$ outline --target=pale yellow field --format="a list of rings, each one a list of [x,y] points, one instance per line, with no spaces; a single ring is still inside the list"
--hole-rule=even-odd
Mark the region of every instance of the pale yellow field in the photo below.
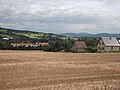
[[[93,54],[87,53],[54,53],[50,52],[32,51],[2,51],[1,49],[0,54],[0,90],[120,90],[120,53],[97,53]]]

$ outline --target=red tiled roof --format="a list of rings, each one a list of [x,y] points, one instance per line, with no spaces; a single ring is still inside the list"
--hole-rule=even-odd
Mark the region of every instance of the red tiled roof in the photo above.
[[[20,43],[14,42],[12,42],[11,45],[14,46],[35,46],[44,45],[48,45],[50,44],[46,42],[40,43],[42,42],[37,43],[25,42],[20,42],[22,43],[18,42]]]
[[[30,43],[11,43],[11,45],[16,46],[30,46],[28,45],[33,46],[36,44]]]
[[[74,45],[76,48],[87,48],[87,46],[85,42],[83,41],[76,41]]]
[[[42,45],[49,45],[49,43],[47,42],[40,42],[37,44]]]

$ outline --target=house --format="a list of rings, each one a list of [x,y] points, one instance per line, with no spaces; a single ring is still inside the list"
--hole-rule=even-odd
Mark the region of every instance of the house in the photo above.
[[[15,47],[23,46],[28,47],[28,46],[35,47],[42,45],[41,46],[49,45],[49,43],[45,42],[38,42],[34,43],[30,42],[11,42],[11,45]]]
[[[11,42],[11,45],[15,47],[24,46],[26,47],[31,46],[31,47],[36,45],[34,43],[30,43],[29,41],[29,43],[19,42]]]
[[[114,37],[104,37],[100,38],[97,44],[97,51],[100,52],[107,52],[120,51],[120,44],[116,38]]]
[[[4,40],[9,40],[11,38],[1,38]]]
[[[49,43],[47,42],[37,42],[36,45],[40,46],[38,45],[46,46],[44,45],[49,45]]]
[[[74,45],[72,49],[74,51],[81,52],[85,52],[85,50],[87,47],[86,43],[83,41],[75,41]]]
[[[3,37],[2,40],[12,40],[12,36],[11,38],[5,37]]]

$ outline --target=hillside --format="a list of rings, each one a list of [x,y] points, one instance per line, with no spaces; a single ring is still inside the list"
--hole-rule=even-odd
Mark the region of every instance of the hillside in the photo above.
[[[116,34],[102,33],[95,34],[83,33],[77,33],[79,34],[75,33],[64,33],[59,35],[64,35],[68,37],[78,37],[76,38],[81,37],[115,37],[120,38],[120,34]]]
[[[120,38],[120,34],[116,34],[102,33],[95,34],[83,33],[66,33],[58,34],[48,33],[40,32],[36,32],[25,30],[16,30],[12,29],[2,28],[0,26],[0,38],[4,38],[4,37],[8,38],[19,39],[40,39],[50,36],[54,36],[58,37],[62,39],[66,39],[68,37],[72,37],[70,38],[74,37],[78,38],[83,37],[95,37],[93,38],[100,37],[115,37]]]
[[[1,28],[0,26],[0,38],[6,38],[4,37],[8,38],[19,39],[40,39],[47,36],[52,36],[53,35],[61,37],[59,36],[61,35],[57,35],[50,33],[48,33],[36,32],[24,30],[25,31],[21,30],[17,30],[11,29]]]

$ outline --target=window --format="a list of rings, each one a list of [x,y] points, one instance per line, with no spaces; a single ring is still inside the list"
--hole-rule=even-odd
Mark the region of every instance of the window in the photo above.
[[[111,50],[113,50],[113,46],[111,46]]]
[[[99,42],[99,45],[101,45],[101,42]]]
[[[104,50],[104,47],[101,49]]]
[[[100,47],[99,48],[100,50]]]
[[[102,45],[104,45],[104,42],[102,42]]]

